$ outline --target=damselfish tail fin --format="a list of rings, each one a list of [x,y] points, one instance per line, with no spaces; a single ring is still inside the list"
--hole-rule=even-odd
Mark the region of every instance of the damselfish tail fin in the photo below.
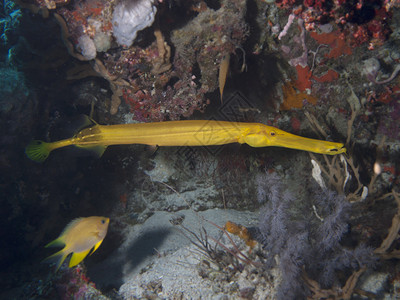
[[[67,252],[63,249],[48,257],[43,260],[42,263],[55,263],[56,265],[56,271],[58,271],[58,270],[61,266],[68,255],[70,253],[65,253]]]
[[[25,148],[25,152],[28,158],[36,162],[43,163],[49,155],[51,148],[48,146],[51,144],[38,140],[34,140]]]

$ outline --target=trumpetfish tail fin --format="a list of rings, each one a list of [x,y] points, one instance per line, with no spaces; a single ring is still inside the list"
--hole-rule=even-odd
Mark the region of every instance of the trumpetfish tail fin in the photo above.
[[[39,140],[35,140],[31,141],[25,149],[25,152],[28,158],[34,161],[39,163],[43,163],[47,158],[52,150],[66,146],[73,145],[72,139],[67,139],[59,141],[55,142],[46,142]],[[78,132],[85,128],[93,126],[98,124],[94,120],[83,114],[78,122],[79,124],[75,130],[75,132]],[[95,153],[96,157],[101,157],[107,147],[102,145],[90,146],[82,146],[76,145],[77,147],[85,149],[91,151]]]
[[[50,143],[47,143],[43,141],[37,140],[32,140],[25,149],[25,152],[28,158],[36,162],[41,163],[45,161],[49,155],[51,151]]]

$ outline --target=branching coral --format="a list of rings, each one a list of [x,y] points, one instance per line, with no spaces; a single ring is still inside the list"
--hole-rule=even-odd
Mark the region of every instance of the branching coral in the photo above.
[[[67,25],[65,21],[61,16],[56,13],[54,15],[56,22],[60,25],[61,31],[61,37],[63,42],[67,49],[69,54],[77,59],[82,61],[87,60],[84,56],[76,52],[72,43],[70,42],[69,37],[69,31]]]
[[[96,72],[105,79],[109,82],[111,90],[112,90],[113,94],[111,100],[110,109],[110,113],[112,114],[116,114],[121,103],[121,97],[123,93],[122,91],[123,87],[125,87],[129,86],[129,83],[128,83],[124,80],[115,76],[111,75],[101,62],[100,60],[96,59],[94,61],[93,68],[95,72]]]
[[[361,110],[361,102],[349,84],[350,91],[350,95],[346,98],[349,104],[351,110],[351,114],[347,122],[347,137],[346,144],[348,147],[350,154],[345,156],[342,155],[331,159],[325,156],[324,157],[324,163],[320,162],[314,155],[310,153],[310,157],[314,163],[317,163],[326,179],[327,177],[328,188],[332,188],[338,193],[345,194],[348,201],[352,202],[356,202],[364,200],[368,197],[372,198],[377,196],[374,185],[380,173],[373,173],[370,178],[369,182],[366,183],[361,180],[359,164],[352,154],[354,147],[354,141],[351,145],[351,140],[353,136],[354,123]],[[327,134],[322,128],[315,117],[306,112],[307,117],[317,134],[326,138]],[[382,152],[386,138],[382,138],[377,148],[377,153]],[[355,183],[350,184],[349,179],[354,177]]]
[[[157,75],[165,72],[171,69],[172,66],[170,62],[171,56],[171,50],[170,46],[166,42],[157,22],[154,32],[156,39],[158,51],[158,58],[155,59],[153,68],[152,69],[152,74],[156,74]]]
[[[242,263],[247,265],[251,265],[260,268],[262,263],[254,261],[245,254],[233,240],[226,229],[206,219],[202,218],[202,221],[204,221],[219,229],[221,233],[220,238],[215,238],[209,235],[203,226],[200,228],[199,233],[194,232],[182,224],[183,220],[178,218],[170,221],[174,226],[179,226],[182,234],[189,239],[192,244],[196,246],[201,253],[206,256],[206,258],[211,260],[224,272],[230,277],[237,271],[241,272],[243,269]],[[229,241],[231,245],[225,244],[221,241],[221,236],[225,236]]]
[[[312,299],[330,299],[330,298],[347,300],[351,299],[356,287],[357,282],[360,277],[365,271],[367,267],[364,267],[354,272],[347,280],[343,287],[337,287],[330,289],[322,289],[318,282],[308,277],[306,273],[303,273],[302,276],[307,286],[312,293]]]
[[[398,238],[398,234],[400,229],[400,195],[393,190],[390,194],[383,196],[385,197],[389,196],[393,196],[396,202],[397,206],[397,212],[394,216],[392,220],[392,224],[386,237],[378,248],[374,250],[374,253],[377,254],[386,259],[396,258],[400,258],[400,250],[394,250],[390,251],[390,248],[394,241]]]

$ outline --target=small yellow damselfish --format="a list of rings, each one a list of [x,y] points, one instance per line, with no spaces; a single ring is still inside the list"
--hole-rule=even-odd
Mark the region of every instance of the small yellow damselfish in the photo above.
[[[344,144],[301,137],[284,131],[277,128],[258,123],[233,122],[210,120],[184,120],[149,123],[144,123],[113,125],[99,125],[92,121],[89,126],[81,130],[71,138],[49,143],[36,140],[32,141],[26,148],[25,152],[30,159],[37,162],[43,162],[53,150],[71,145],[94,150],[100,157],[108,145],[135,144],[143,144],[155,146],[207,146],[234,143],[247,144],[254,147],[278,146],[323,154],[334,155],[347,152]]]
[[[78,218],[70,222],[65,228],[58,238],[46,245],[45,247],[51,247],[64,246],[64,248],[58,252],[46,258],[43,262],[56,262],[56,270],[58,270],[68,255],[72,253],[69,263],[69,267],[77,266],[89,253],[91,254],[96,251],[101,244],[107,233],[109,222],[109,218],[98,216],[90,216],[92,217]]]

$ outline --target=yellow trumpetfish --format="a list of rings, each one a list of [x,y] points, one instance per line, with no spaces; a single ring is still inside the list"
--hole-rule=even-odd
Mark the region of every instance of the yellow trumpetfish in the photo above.
[[[36,140],[31,142],[26,148],[26,153],[29,158],[38,162],[43,162],[53,150],[71,145],[95,150],[100,156],[108,145],[133,144],[141,144],[163,146],[207,146],[234,143],[247,144],[253,147],[259,147],[276,146],[308,151],[316,153],[333,155],[346,152],[344,144],[301,137],[284,131],[277,128],[258,123],[233,122],[209,120],[184,120],[182,121],[171,121],[151,123],[126,124],[118,125],[99,125],[95,123],[91,126],[80,131],[71,138],[49,143]]]

